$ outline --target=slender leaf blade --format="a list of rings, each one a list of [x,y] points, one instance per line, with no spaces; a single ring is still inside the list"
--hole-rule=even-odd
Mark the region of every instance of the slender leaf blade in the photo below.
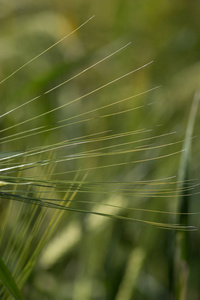
[[[23,300],[23,298],[20,291],[19,290],[16,283],[9,270],[1,258],[0,256],[0,280],[8,290],[14,297],[17,300]]]

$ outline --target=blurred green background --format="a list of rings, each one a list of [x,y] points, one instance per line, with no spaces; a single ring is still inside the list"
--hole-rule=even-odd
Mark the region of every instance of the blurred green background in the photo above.
[[[70,123],[89,118],[89,120],[44,133],[1,144],[1,152],[8,152],[25,150],[34,147],[56,143],[105,131],[104,136],[137,130],[145,130],[138,134],[124,137],[119,140],[98,141],[95,148],[112,147],[118,143],[125,143],[117,149],[129,150],[132,146],[124,144],[135,140],[134,147],[157,146],[163,144],[172,143],[170,147],[154,148],[148,151],[130,152],[124,155],[89,157],[82,160],[72,160],[56,167],[56,172],[69,172],[54,178],[73,180],[77,169],[84,176],[84,169],[90,168],[87,180],[102,182],[131,182],[143,180],[155,180],[179,175],[180,154],[161,159],[131,164],[130,162],[163,155],[181,150],[182,142],[178,144],[173,143],[184,139],[190,108],[195,92],[199,89],[200,75],[200,1],[157,1],[106,0],[64,1],[21,1],[0,1],[0,80],[59,40],[95,14],[95,17],[78,31],[3,83],[0,90],[1,114],[41,94],[78,73],[92,64],[120,48],[131,41],[131,45],[111,58],[59,88],[14,112],[0,119],[1,130],[47,111],[83,95],[151,61],[150,65],[62,109],[11,129],[9,134],[14,134],[38,127],[47,125],[53,128],[60,120],[71,118]],[[29,279],[23,289],[24,299],[82,299],[86,300],[171,299],[173,286],[172,265],[174,254],[174,232],[139,223],[68,212],[64,216],[56,234],[44,250]],[[96,194],[79,193],[76,199],[115,204],[125,207],[167,211],[174,211],[177,204],[176,197],[167,198],[131,195],[116,192],[111,185],[108,193],[101,193],[102,185]],[[189,233],[189,275],[187,299],[199,299],[200,241],[199,231]],[[199,180],[200,167],[198,163],[200,150],[199,135],[199,110],[194,129],[189,169],[189,178]],[[159,222],[173,222],[175,215],[152,214],[139,211],[133,212],[118,210],[123,216]],[[99,107],[142,92],[161,85],[161,87],[143,95],[87,115],[86,113]],[[60,155],[75,155],[80,152],[94,150],[94,144],[80,145],[68,150],[62,149]],[[190,212],[200,211],[198,190],[190,198]],[[189,219],[189,224],[200,227],[199,215],[192,215]],[[171,135],[139,142],[138,140],[165,134],[175,132]],[[100,116],[119,112],[129,110],[129,112],[107,117]],[[115,167],[101,168],[106,165],[124,163]],[[1,135],[3,139],[9,132],[4,131]],[[85,117],[74,117],[85,112]],[[132,110],[137,106],[144,106],[140,109]],[[90,206],[86,204],[85,208],[89,210]],[[93,205],[93,210],[100,208]]]

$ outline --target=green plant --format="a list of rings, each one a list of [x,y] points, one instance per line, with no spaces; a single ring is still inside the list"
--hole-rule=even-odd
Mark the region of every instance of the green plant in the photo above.
[[[14,93],[6,87],[6,98],[3,104],[5,111],[2,115],[1,143],[2,147],[1,164],[1,197],[2,209],[1,256],[13,275],[17,284],[21,288],[27,280],[38,259],[40,253],[60,223],[64,226],[60,241],[55,238],[40,258],[40,263],[44,270],[52,268],[67,251],[82,240],[82,235],[86,237],[88,245],[93,245],[97,234],[96,248],[97,258],[93,253],[87,254],[87,245],[82,254],[87,261],[85,268],[83,259],[79,258],[80,268],[87,269],[87,265],[92,266],[86,277],[80,269],[72,292],[68,286],[69,294],[78,300],[85,292],[85,299],[92,298],[95,284],[92,280],[92,274],[96,274],[97,261],[103,262],[102,254],[109,248],[109,239],[113,226],[121,226],[121,220],[133,221],[127,227],[134,236],[134,240],[139,239],[138,248],[131,251],[130,258],[130,267],[136,260],[140,262],[134,277],[136,282],[146,257],[151,253],[159,233],[154,233],[150,242],[147,236],[156,228],[149,226],[147,235],[139,224],[153,225],[163,229],[176,229],[193,230],[194,227],[177,224],[173,218],[177,213],[174,208],[174,203],[169,201],[195,187],[194,181],[189,181],[189,187],[177,186],[176,173],[178,166],[177,158],[182,152],[183,137],[178,138],[174,130],[159,126],[158,116],[155,123],[151,116],[159,105],[155,102],[149,104],[149,98],[156,97],[158,92],[157,88],[148,88],[147,70],[137,64],[138,73],[132,68],[124,73],[120,71],[120,64],[124,63],[123,49],[132,47],[119,41],[122,47],[110,45],[111,52],[108,47],[92,55],[82,54],[79,38],[75,36],[73,47],[66,56],[72,58],[72,63],[65,58],[66,47],[62,48],[62,43],[56,53],[44,60],[42,56],[40,61],[34,68],[35,60],[30,73],[26,73],[27,63],[21,67],[7,77],[17,90],[17,98],[23,99],[32,94],[33,98],[25,102],[16,100],[11,103]],[[124,280],[119,286],[118,279],[111,278],[110,283],[116,290],[120,287],[118,295],[114,295],[111,287],[108,298],[123,297],[123,286],[126,285],[126,294],[132,295],[134,286],[127,285],[130,277],[129,262],[126,267],[119,249],[120,267],[126,269]],[[68,248],[60,242],[68,231],[67,241],[70,240],[70,232],[74,238]],[[71,214],[65,214],[66,211],[87,213],[88,217],[76,213],[74,221]],[[91,214],[110,217],[111,219],[92,218]],[[101,243],[106,227],[107,235],[102,246]],[[105,297],[103,290],[98,286],[100,297]],[[56,246],[62,251],[58,254],[52,249]],[[137,228],[144,238],[137,237]],[[117,236],[112,245],[120,243]],[[134,92],[131,86],[138,81]],[[4,298],[9,297],[3,287]],[[2,86],[8,82],[2,80]],[[47,53],[42,46],[42,53]],[[143,246],[146,240],[148,247]],[[133,232],[132,223],[136,228]],[[37,73],[36,79],[33,70]],[[54,48],[47,46],[49,50]]]

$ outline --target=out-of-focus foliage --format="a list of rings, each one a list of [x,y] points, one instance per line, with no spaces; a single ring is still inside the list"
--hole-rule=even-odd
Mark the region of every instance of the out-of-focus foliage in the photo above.
[[[106,182],[95,189],[91,186],[82,189],[75,197],[74,207],[90,210],[89,201],[93,201],[92,210],[156,222],[176,223],[176,215],[152,213],[147,210],[176,212],[177,196],[172,193],[172,197],[157,196],[148,184],[150,180],[157,180],[162,184],[162,179],[170,177],[170,182],[177,180],[181,153],[161,159],[149,159],[181,151],[185,134],[189,112],[195,91],[199,89],[200,75],[200,6],[199,1],[150,1],[112,0],[39,1],[20,1],[0,1],[0,81],[18,68],[72,31],[94,14],[95,17],[78,31],[1,84],[0,89],[0,115],[43,93],[78,73],[131,41],[133,43],[112,57],[59,88],[41,97],[31,103],[0,119],[1,141],[1,157],[5,153],[14,153],[65,141],[87,140],[94,137],[97,141],[77,144],[69,149],[61,147],[60,156],[76,157],[78,153],[92,153],[83,159],[72,159],[54,166],[55,180],[66,180],[73,181],[78,171],[78,179],[81,183],[87,172],[85,181]],[[169,299],[173,289],[172,269],[174,256],[174,232],[136,222],[132,222],[93,215],[70,212],[64,212],[62,220],[52,240],[46,245],[23,290],[25,299],[66,299],[83,300]],[[189,260],[190,272],[187,292],[191,299],[199,299],[199,263],[200,239],[198,230],[189,234]],[[1,245],[1,256],[5,255],[5,250],[9,235],[16,235],[20,245],[20,233],[34,212],[25,205],[22,209],[22,217],[18,218],[18,204],[15,203],[5,228],[7,235],[3,237]],[[197,112],[197,120],[194,128],[191,155],[189,166],[189,178],[199,180],[200,167],[198,161],[200,151],[199,134],[199,112]],[[30,222],[26,233],[28,237],[36,217],[40,217],[37,234],[31,245],[30,255],[37,246],[54,212],[50,209],[38,208]],[[65,104],[153,60],[152,64],[70,105]],[[39,164],[36,171],[24,170],[26,176],[39,176],[46,181],[52,170]],[[148,90],[161,85],[161,87],[150,92],[99,111],[94,109]],[[190,212],[199,212],[198,192],[190,197]],[[45,125],[49,129],[67,123],[69,125],[34,135],[32,129]],[[198,215],[190,215],[188,224],[200,227]],[[122,136],[116,140],[112,138],[104,140],[102,137],[137,131],[138,133]],[[15,136],[6,140],[7,136],[21,132],[28,131],[25,138],[15,140]],[[4,220],[7,203],[1,199],[1,224]],[[143,181],[145,186],[129,186],[134,192],[127,190],[126,183]],[[128,151],[123,154],[103,155],[118,144],[112,151]],[[43,113],[42,117],[14,127],[26,120]],[[45,112],[62,105],[63,108],[51,114]],[[35,191],[30,189],[26,195],[31,197]],[[59,192],[55,191],[50,197],[59,197]],[[47,153],[48,159],[54,159],[53,153]],[[131,151],[148,147],[148,151]],[[14,258],[9,267],[15,269]],[[112,183],[121,183],[116,190]],[[46,194],[46,190],[40,187],[40,193]],[[118,164],[115,168],[102,166]],[[108,206],[100,208],[100,202]],[[123,208],[115,208],[108,205],[116,205]],[[165,144],[171,144],[166,147],[157,147]],[[136,211],[125,210],[136,207]],[[58,121],[68,119],[63,124]],[[83,122],[78,122],[84,119],[90,119]],[[12,127],[8,132],[4,129]],[[170,189],[170,185],[166,185],[166,189]]]

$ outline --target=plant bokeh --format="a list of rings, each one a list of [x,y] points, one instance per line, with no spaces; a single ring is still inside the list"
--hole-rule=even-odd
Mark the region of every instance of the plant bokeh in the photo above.
[[[78,201],[94,201],[93,210],[99,210],[99,203],[114,204],[125,209],[105,208],[112,214],[120,212],[123,216],[128,217],[133,214],[134,218],[159,222],[173,222],[177,216],[173,214],[158,214],[140,210],[131,212],[127,208],[162,211],[176,211],[177,197],[153,197],[145,193],[141,196],[116,191],[111,182],[119,182],[122,190],[127,183],[139,181],[161,180],[167,177],[177,179],[181,156],[181,153],[161,159],[147,160],[151,158],[182,150],[190,109],[195,92],[199,89],[200,75],[200,64],[199,60],[200,46],[199,1],[133,1],[129,0],[101,1],[44,1],[38,2],[21,0],[16,3],[1,1],[0,60],[0,78],[2,79],[69,33],[95,14],[95,17],[78,31],[1,84],[0,95],[1,113],[5,113],[13,108],[45,92],[130,42],[131,44],[114,56],[59,88],[0,120],[1,130],[14,125],[62,105],[63,109],[10,129],[9,134],[14,134],[50,124],[52,129],[62,118],[73,124],[37,135],[27,134],[26,138],[15,140],[1,144],[1,153],[16,152],[80,137],[90,136],[96,132],[104,132],[105,136],[126,132],[139,131],[134,134],[121,137],[117,143],[136,142],[125,146],[119,146],[117,151],[135,149],[146,146],[152,148],[147,151],[137,151],[122,155],[91,155],[81,160],[75,159],[55,166],[55,179],[72,180],[78,171],[81,180],[87,171],[87,180],[105,183],[92,193],[78,193],[75,198]],[[165,230],[145,224],[75,212],[65,212],[55,234],[43,250],[23,290],[25,299],[100,299],[170,299],[173,284],[172,267],[174,255],[175,242],[173,230]],[[200,239],[198,231],[192,231],[189,235],[189,275],[187,295],[192,299],[199,299],[199,251]],[[198,139],[199,119],[198,111],[193,136],[189,167],[189,178],[199,181],[199,166],[198,161],[200,146]],[[95,144],[97,148],[112,147],[116,141],[100,139],[93,143],[80,144],[69,150],[61,148],[61,155],[76,155],[85,151],[92,151]],[[130,100],[122,102],[101,112],[96,111],[88,116],[89,121],[77,122],[79,115],[94,110],[99,107],[159,86],[160,87]],[[150,65],[68,106],[64,106],[66,102],[77,98],[151,61]],[[190,212],[198,213],[200,207],[198,201],[198,190],[190,199]],[[189,224],[199,227],[199,217],[194,214],[189,217]],[[44,179],[46,175],[40,166],[37,170]],[[155,146],[172,143],[168,148]],[[89,203],[83,203],[83,207],[89,210]],[[117,164],[114,168],[101,166]],[[160,137],[148,141],[148,137]],[[75,207],[79,209],[79,203],[74,202]],[[142,144],[136,141],[146,139]],[[1,137],[6,137],[6,130]],[[4,203],[0,212],[3,214]],[[26,176],[31,175],[27,169]],[[132,110],[141,105],[140,109]]]

